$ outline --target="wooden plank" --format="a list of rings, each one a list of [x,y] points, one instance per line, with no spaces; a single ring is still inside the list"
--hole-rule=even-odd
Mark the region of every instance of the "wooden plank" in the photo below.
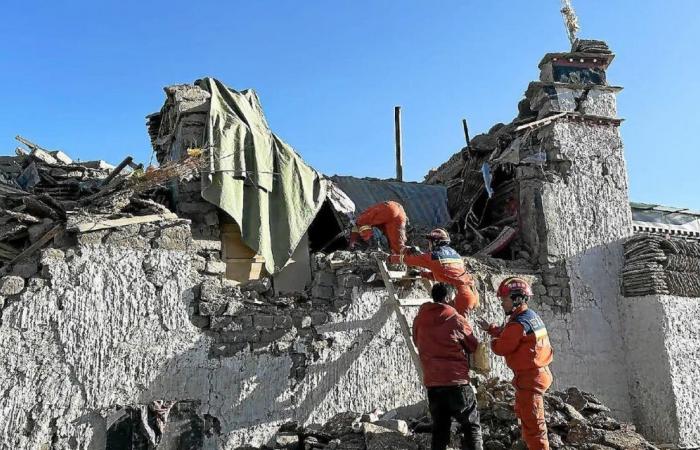
[[[402,147],[401,122],[401,107],[396,105],[395,110],[395,136],[396,158],[396,179],[399,181],[403,181]]]
[[[420,306],[426,303],[432,302],[432,299],[428,298],[417,298],[413,299],[399,299],[399,302],[402,307],[405,307]]]
[[[17,262],[30,255],[47,243],[62,230],[62,225],[59,224],[55,226],[47,232],[33,244],[26,249],[9,262],[6,268]]]
[[[411,327],[403,313],[392,282],[389,275],[385,262],[380,259],[375,257],[379,268],[380,274],[383,280],[388,293],[390,302],[396,314],[402,334],[406,342],[412,361],[417,372],[422,379],[423,375],[422,368],[417,350],[413,342],[412,337]]]
[[[531,129],[535,128],[539,126],[543,126],[547,125],[554,120],[555,120],[568,114],[568,112],[560,112],[562,113],[555,114],[551,116],[546,117],[542,119],[536,120],[523,125],[518,126],[515,130],[517,132],[526,129]]]
[[[116,219],[79,223],[68,228],[69,231],[86,232],[95,231],[105,229],[116,228],[129,225],[153,222],[163,220],[169,220],[178,219],[177,215],[173,213],[168,213],[166,214],[157,214]]]

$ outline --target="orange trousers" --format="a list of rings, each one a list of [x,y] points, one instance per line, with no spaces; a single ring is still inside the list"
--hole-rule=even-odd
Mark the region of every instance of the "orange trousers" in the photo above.
[[[393,254],[399,254],[403,252],[407,240],[405,224],[394,223],[391,223],[378,226],[387,239],[390,248]]]
[[[513,384],[516,389],[515,402],[515,411],[520,421],[522,436],[529,450],[550,450],[545,419],[543,395],[552,383],[552,375],[547,366],[543,368],[516,372]]]
[[[464,315],[466,311],[473,311],[479,304],[479,296],[475,289],[470,285],[465,284],[456,286],[456,294],[454,298],[454,306],[458,313]]]

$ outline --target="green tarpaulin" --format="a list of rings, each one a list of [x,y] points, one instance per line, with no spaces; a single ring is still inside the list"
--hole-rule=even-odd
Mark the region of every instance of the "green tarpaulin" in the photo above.
[[[232,216],[241,229],[243,242],[265,258],[265,266],[268,272],[274,273],[283,268],[319,210],[326,196],[326,183],[318,172],[305,163],[293,149],[272,133],[266,121],[257,95],[251,89],[239,92],[228,88],[216,79],[206,78],[195,82],[198,86],[211,94],[204,142],[210,164],[202,170],[202,196]]]

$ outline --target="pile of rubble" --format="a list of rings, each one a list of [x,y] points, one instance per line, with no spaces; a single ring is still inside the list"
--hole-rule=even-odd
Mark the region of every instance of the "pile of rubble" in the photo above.
[[[6,273],[11,267],[53,240],[57,242],[68,234],[95,231],[161,220],[174,220],[178,217],[169,211],[170,202],[167,191],[160,189],[160,185],[172,175],[179,176],[181,171],[166,167],[144,171],[142,165],[134,164],[131,157],[127,157],[116,167],[101,161],[74,161],[62,151],[49,151],[19,136],[17,138],[26,148],[16,148],[16,156],[0,156],[0,207],[2,211],[0,222],[0,269]]]
[[[623,289],[624,293],[627,297],[661,294],[668,294],[689,297],[700,297],[700,244],[680,239],[671,239],[655,235],[639,234],[628,239],[624,244],[625,254],[625,263],[622,271]]]
[[[425,404],[420,407],[407,408],[408,414],[395,411],[384,414],[378,411],[363,414],[350,412],[339,413],[323,425],[300,426],[294,422],[282,426],[270,446],[260,449],[302,449],[411,450],[430,449],[431,433],[430,417],[425,413]],[[593,395],[573,387],[564,392],[554,391],[545,395],[545,408],[551,448],[561,449],[632,450],[652,449],[656,448],[636,432],[633,425],[619,422],[611,417],[608,409]],[[484,450],[527,449],[520,437],[520,431],[512,405],[514,401],[514,390],[511,384],[497,379],[485,379],[477,376],[473,381],[477,386],[477,396],[481,418]],[[453,424],[451,448],[460,448],[457,425]],[[423,414],[415,414],[419,409]]]

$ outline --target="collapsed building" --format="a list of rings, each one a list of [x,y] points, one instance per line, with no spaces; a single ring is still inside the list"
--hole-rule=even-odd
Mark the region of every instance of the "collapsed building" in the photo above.
[[[697,303],[700,251],[692,213],[630,204],[615,96],[622,89],[608,84],[605,71],[615,56],[600,41],[578,41],[570,52],[547,54],[540,64],[540,80],[529,85],[514,120],[480,135],[419,183],[322,176],[269,129],[254,91],[233,91],[212,78],[166,88],[165,105],[146,121],[159,168],[137,166],[128,158],[116,168],[100,162],[80,162],[22,139],[26,149],[2,160],[1,306],[1,448],[272,448],[426,448],[424,392],[372,253],[342,251],[349,214],[380,200],[398,200],[406,206],[413,233],[435,226],[448,226],[475,277],[482,301],[478,314],[496,323],[503,318],[493,290],[505,277],[518,274],[534,282],[534,306],[547,324],[555,353],[553,394],[546,400],[553,448],[652,448],[626,421],[652,442],[682,448],[700,448],[700,395],[692,382],[700,377],[700,324],[691,307]],[[507,389],[496,380],[510,378],[502,359],[490,356],[490,378],[479,383],[482,412],[489,421],[487,448],[517,447]],[[419,284],[406,278],[399,289],[405,299],[426,297]],[[411,318],[420,302],[406,302],[405,315]]]

